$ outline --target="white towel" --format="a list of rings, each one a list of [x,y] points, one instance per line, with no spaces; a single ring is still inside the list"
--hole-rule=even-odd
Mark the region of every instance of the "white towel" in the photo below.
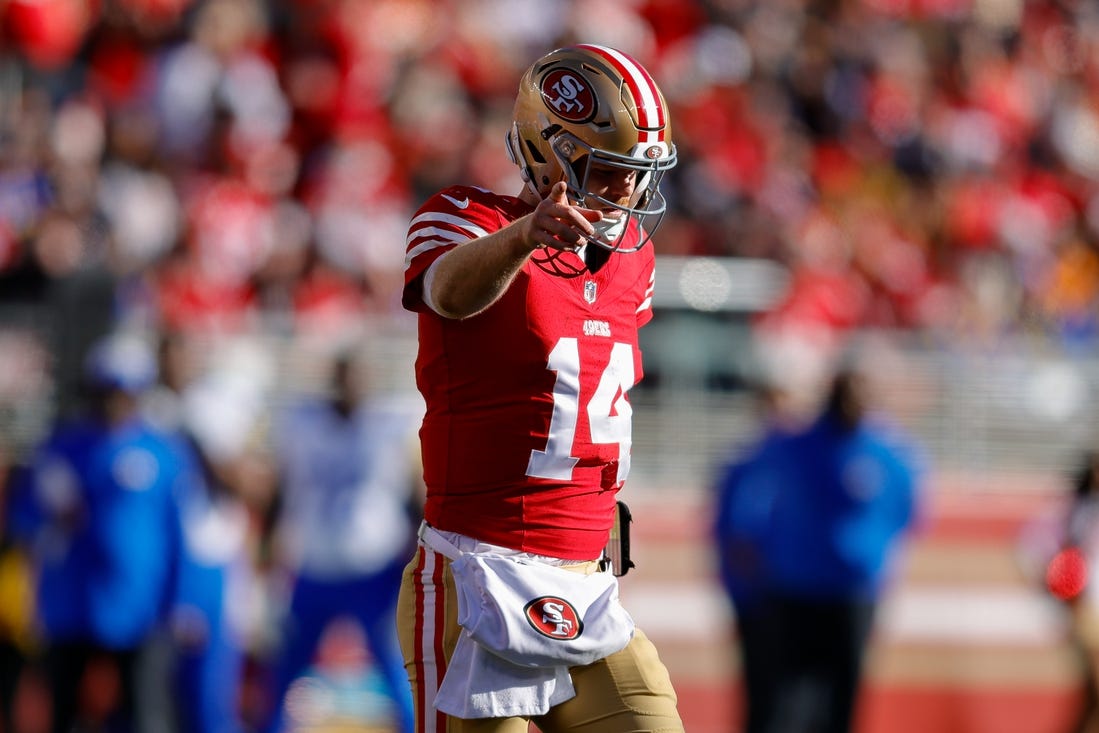
[[[635,623],[619,602],[617,578],[606,572],[584,574],[541,563],[494,555],[465,553],[450,565],[459,593],[459,624],[479,643],[492,652],[517,665],[541,667],[558,665],[577,666],[589,664],[625,648],[632,636]]]
[[[446,714],[465,719],[521,716],[526,717],[544,715],[550,708],[575,696],[575,691],[567,666],[533,667],[516,665],[488,651],[463,630],[459,639],[434,702],[435,707]]]
[[[446,536],[424,524],[419,535],[424,545],[450,558],[459,598],[459,622],[463,628],[434,703],[438,710],[460,718],[538,716],[575,695],[568,667],[589,663],[623,649],[632,637],[634,621],[619,604],[617,580],[610,573],[580,574],[539,562],[527,554],[479,544],[474,552],[464,552]]]

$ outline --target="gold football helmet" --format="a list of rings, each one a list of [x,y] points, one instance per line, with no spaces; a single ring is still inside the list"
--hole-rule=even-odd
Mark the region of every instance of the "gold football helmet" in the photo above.
[[[666,201],[658,188],[663,174],[677,164],[667,106],[660,90],[647,71],[629,55],[608,47],[584,44],[554,50],[534,63],[522,77],[514,110],[514,122],[507,136],[509,158],[519,166],[523,180],[540,197],[545,197],[555,182],[565,179],[569,197],[575,204],[613,212],[596,225],[596,232],[588,242],[612,251],[635,252],[647,243],[666,212]],[[628,201],[613,201],[588,190],[592,167],[633,172],[634,188]],[[625,237],[632,219],[642,225],[639,239],[627,245]]]

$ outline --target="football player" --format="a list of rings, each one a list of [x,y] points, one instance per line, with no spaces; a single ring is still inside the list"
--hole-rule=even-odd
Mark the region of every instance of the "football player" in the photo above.
[[[549,640],[541,610],[551,606],[543,595],[516,610],[490,589],[510,586],[498,576],[485,588],[456,587],[457,556],[488,555],[519,560],[519,573],[535,564],[563,568],[579,576],[609,580],[612,605],[617,603],[617,583],[601,559],[615,520],[617,496],[630,470],[632,410],[626,392],[643,377],[637,330],[651,319],[655,256],[650,239],[666,209],[660,178],[677,163],[667,105],[651,75],[632,57],[609,47],[584,44],[555,50],[534,62],[521,80],[506,146],[526,185],[516,196],[469,186],[451,186],[431,197],[412,218],[407,237],[404,306],[418,314],[417,384],[427,403],[421,438],[427,494],[420,546],[404,572],[398,610],[400,637],[415,701],[418,731],[487,731],[525,733],[532,719],[542,731],[683,731],[670,678],[652,643],[630,621],[621,645],[608,641],[608,653],[591,663],[565,665],[566,677],[550,675],[525,686],[520,681],[539,674],[539,663],[509,665],[493,652],[472,649],[457,670],[455,650],[470,631],[471,598],[493,596],[504,614],[515,612]],[[572,639],[599,627],[600,603],[585,609],[569,603],[568,591],[551,587],[553,606],[581,622],[566,626]],[[520,620],[508,632],[527,630]]]

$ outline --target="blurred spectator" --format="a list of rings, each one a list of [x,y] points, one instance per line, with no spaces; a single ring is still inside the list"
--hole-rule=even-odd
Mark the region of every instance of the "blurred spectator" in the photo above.
[[[142,394],[141,409],[146,419],[161,431],[193,440],[187,433],[185,405],[185,393],[203,373],[205,366],[200,355],[200,345],[195,337],[187,332],[165,329],[159,335],[156,354],[158,368],[156,382]]]
[[[862,678],[862,666],[879,600],[890,577],[901,533],[913,522],[923,470],[914,445],[874,409],[876,404],[867,373],[846,367],[833,378],[820,413],[805,427],[774,436],[742,469],[739,499],[731,506],[750,518],[731,528],[745,532],[759,567],[751,590],[762,607],[748,613],[766,613],[765,639],[772,641],[769,677],[774,686],[762,696],[770,719],[759,724],[764,730],[796,733],[811,731],[850,733]],[[743,576],[736,580],[738,589],[746,586]]]
[[[38,618],[47,644],[46,662],[53,702],[53,731],[67,733],[75,726],[111,726],[114,731],[138,730],[141,655],[163,617],[172,569],[171,537],[176,518],[172,496],[185,470],[170,442],[145,422],[139,412],[139,396],[154,380],[157,366],[151,352],[137,337],[116,332],[96,344],[87,358],[85,376],[91,393],[89,414],[60,423],[37,449],[31,463],[33,496],[38,514],[32,548],[36,573]]]
[[[178,511],[169,616],[173,684],[171,701],[179,733],[237,733],[244,730],[242,715],[242,690],[247,632],[247,596],[252,586],[251,526],[247,510],[238,496],[229,466],[238,451],[225,449],[221,443],[213,444],[206,426],[212,421],[233,421],[226,416],[237,396],[229,390],[213,391],[219,383],[206,384],[195,341],[182,332],[164,333],[158,348],[159,378],[156,386],[146,393],[143,406],[147,418],[174,441],[187,471],[174,496]],[[249,424],[233,423],[240,436],[239,451],[249,436]]]
[[[177,333],[164,356],[174,355],[172,372],[183,386],[179,401],[180,431],[192,450],[199,469],[197,479],[178,494],[182,550],[172,617],[172,629],[177,651],[181,704],[191,704],[180,720],[184,731],[255,729],[264,713],[263,667],[275,642],[275,624],[268,584],[272,522],[279,502],[276,468],[270,446],[271,356],[263,346],[246,339],[208,340]]]
[[[415,521],[420,517],[416,433],[421,415],[417,404],[384,396],[370,387],[361,360],[348,352],[331,363],[327,395],[305,398],[290,406],[279,423],[276,440],[283,484],[282,509],[277,527],[280,564],[291,585],[275,668],[274,717],[267,731],[293,729],[285,701],[291,684],[309,669],[323,637],[335,621],[352,619],[362,628],[372,656],[385,679],[396,729],[407,732],[413,731],[412,698],[397,638],[395,611],[405,557],[415,539]]]
[[[1068,614],[1068,639],[1079,664],[1081,702],[1065,733],[1085,733],[1094,729],[1099,720],[1099,591],[1091,578],[1099,559],[1099,451],[1091,449],[1083,452],[1068,481],[1070,490],[1065,503],[1056,507],[1052,512],[1039,516],[1024,526],[1019,539],[1019,560],[1025,575],[1064,606]]]
[[[1072,639],[1080,657],[1083,669],[1082,681],[1083,701],[1078,717],[1069,729],[1073,733],[1083,733],[1094,728],[1099,721],[1099,675],[1096,656],[1099,652],[1099,617],[1096,613],[1095,590],[1087,573],[1097,565],[1099,533],[1099,450],[1085,452],[1073,479],[1073,495],[1065,523],[1062,548],[1054,558],[1072,559],[1073,555],[1064,553],[1079,553],[1082,575],[1078,585],[1072,582],[1072,568],[1066,568],[1062,571],[1052,563],[1047,570],[1047,586],[1057,595],[1070,603],[1072,614]]]

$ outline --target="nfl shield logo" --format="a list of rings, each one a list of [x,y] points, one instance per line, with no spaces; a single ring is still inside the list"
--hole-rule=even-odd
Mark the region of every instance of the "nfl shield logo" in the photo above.
[[[584,282],[584,298],[589,304],[593,304],[596,299],[596,293],[597,291],[595,282],[590,280]]]

